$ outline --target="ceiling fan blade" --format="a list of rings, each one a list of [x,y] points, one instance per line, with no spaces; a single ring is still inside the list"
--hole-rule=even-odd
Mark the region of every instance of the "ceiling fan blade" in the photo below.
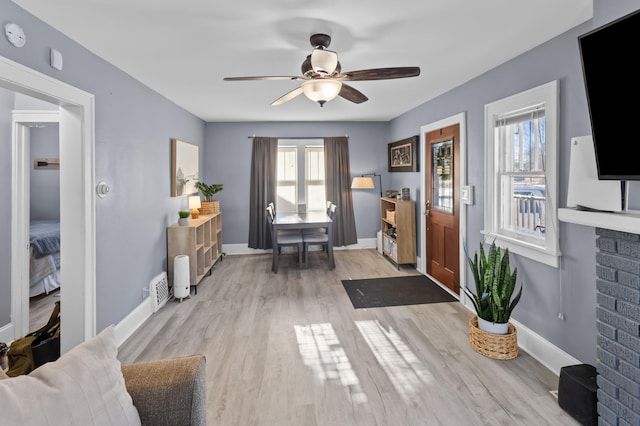
[[[341,90],[338,95],[352,102],[358,104],[363,103],[369,99],[362,93],[354,88],[343,83]]]
[[[303,80],[306,78],[299,76],[249,76],[247,77],[226,77],[222,79],[225,81],[241,81],[262,80]]]
[[[273,101],[271,105],[274,106],[280,105],[294,98],[303,93],[303,91],[301,87],[299,87],[287,93],[274,101]]]
[[[413,77],[420,75],[420,67],[393,67],[391,68],[385,68],[369,69],[354,71],[344,72],[342,76],[338,76],[337,79],[348,81],[380,80]]]

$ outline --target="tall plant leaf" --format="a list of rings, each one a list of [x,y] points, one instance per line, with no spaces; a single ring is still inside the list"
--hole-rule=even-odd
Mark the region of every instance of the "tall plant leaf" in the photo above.
[[[521,298],[522,292],[522,285],[515,298],[511,299],[517,284],[517,268],[511,271],[509,249],[503,250],[493,242],[486,253],[482,241],[478,250],[471,258],[465,243],[464,250],[467,257],[468,263],[473,275],[475,286],[475,294],[465,287],[465,293],[471,299],[477,314],[480,318],[497,323],[508,323],[511,313]]]

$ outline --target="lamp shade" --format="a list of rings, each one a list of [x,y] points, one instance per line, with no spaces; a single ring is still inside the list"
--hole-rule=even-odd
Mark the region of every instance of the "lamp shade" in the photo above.
[[[188,207],[191,209],[197,209],[201,208],[201,201],[199,196],[190,196],[188,199]]]
[[[338,60],[337,55],[335,52],[322,49],[314,49],[311,55],[311,64],[313,71],[317,73],[330,74],[334,72],[338,64]]]
[[[309,80],[302,83],[301,86],[304,94],[311,100],[322,104],[335,98],[340,92],[343,84],[339,81],[328,79],[318,79],[316,80]]]
[[[372,177],[354,177],[352,181],[351,188],[358,189],[375,189],[375,185]]]

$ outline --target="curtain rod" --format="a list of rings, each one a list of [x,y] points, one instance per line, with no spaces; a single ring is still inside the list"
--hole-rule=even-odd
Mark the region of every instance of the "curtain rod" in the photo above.
[[[300,140],[309,139],[323,139],[326,137],[318,136],[314,137],[310,136],[306,136],[304,137],[275,137],[278,139],[302,139]],[[252,139],[256,137],[255,133],[253,136],[248,136],[249,139]],[[345,138],[349,138],[349,134],[345,134]]]

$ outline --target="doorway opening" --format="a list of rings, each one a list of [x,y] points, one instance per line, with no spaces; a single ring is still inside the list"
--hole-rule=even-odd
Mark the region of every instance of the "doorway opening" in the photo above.
[[[0,56],[0,87],[57,105],[59,109],[60,161],[63,165],[60,170],[60,234],[64,245],[61,249],[61,278],[65,285],[60,290],[61,310],[61,326],[65,331],[61,335],[61,353],[65,352],[95,334],[95,287],[96,281],[95,234],[94,157],[95,133],[95,101],[93,95]],[[9,324],[0,325],[0,338],[9,341],[28,333],[28,310],[26,306],[29,276],[29,172],[31,165],[29,160],[28,143],[12,143],[11,200],[11,319]],[[12,141],[25,141],[25,126],[17,123],[12,130]]]
[[[11,142],[16,146],[24,147],[24,152],[28,154],[29,181],[24,183],[24,188],[29,194],[29,209],[24,214],[29,215],[29,271],[28,292],[22,292],[27,301],[20,301],[23,309],[18,317],[28,316],[29,325],[27,332],[34,331],[46,323],[54,307],[54,303],[60,299],[61,274],[60,267],[61,251],[60,237],[59,118],[57,106],[25,97],[20,103],[23,109],[12,111],[12,128],[20,130],[12,134],[16,139]],[[48,108],[47,110],[30,109],[31,104]],[[14,94],[16,106],[18,105],[18,94]]]

